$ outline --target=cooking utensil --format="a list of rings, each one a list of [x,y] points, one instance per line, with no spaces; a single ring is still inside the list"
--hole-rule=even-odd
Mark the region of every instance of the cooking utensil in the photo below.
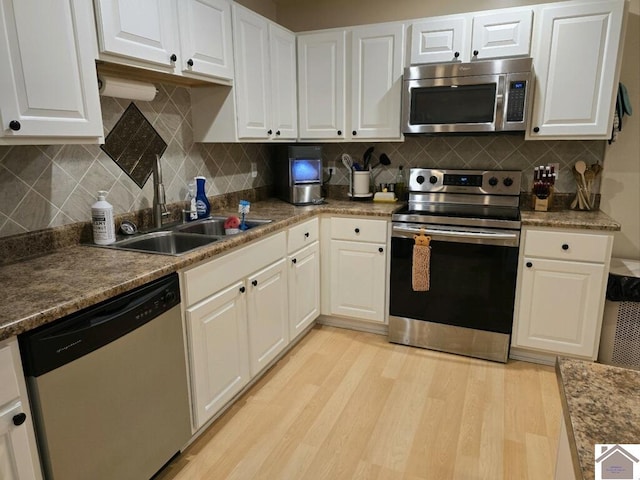
[[[350,155],[346,153],[344,153],[341,157],[343,165],[348,169],[349,173],[349,193],[353,199],[353,161]]]
[[[367,170],[369,166],[370,160],[375,147],[371,145],[365,152],[363,156],[363,170]]]
[[[392,163],[391,162],[390,158],[385,154],[387,153],[382,153],[379,158],[379,160],[377,164],[370,168],[372,169],[372,170],[381,165],[388,166]]]

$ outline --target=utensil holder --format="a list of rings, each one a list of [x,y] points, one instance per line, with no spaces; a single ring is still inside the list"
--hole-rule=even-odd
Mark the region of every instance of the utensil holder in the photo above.
[[[370,188],[371,178],[370,171],[353,171],[353,196],[361,196],[370,194]]]
[[[572,209],[583,211],[589,211],[595,209],[595,202],[596,196],[593,192],[590,185],[588,186],[583,185],[582,182],[577,182],[576,187],[576,196],[574,200],[571,205]]]

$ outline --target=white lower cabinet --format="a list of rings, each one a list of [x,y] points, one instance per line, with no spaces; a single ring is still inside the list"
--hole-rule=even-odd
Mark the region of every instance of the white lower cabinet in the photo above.
[[[42,478],[36,448],[35,438],[25,383],[21,365],[17,339],[13,337],[0,343],[0,479],[5,480],[34,480]]]
[[[201,427],[218,412],[258,374],[266,367],[285,349],[289,342],[289,329],[286,256],[286,233],[282,232],[183,271],[181,275],[190,368],[194,431]]]
[[[385,293],[387,258],[387,221],[379,220],[340,217],[331,219],[331,237],[329,251],[330,259],[329,264],[330,314],[381,323],[385,322],[385,313],[386,297]]]
[[[292,340],[304,331],[320,314],[320,255],[319,244],[317,240],[311,244],[289,255],[289,335]]]
[[[604,233],[576,232],[556,230],[525,229],[518,275],[518,296],[512,345],[518,350],[524,349],[543,354],[575,356],[592,360],[596,360],[602,321],[608,270],[613,239],[612,235]]]
[[[250,370],[252,378],[268,365],[289,344],[289,331],[287,293],[286,266],[285,259],[281,260],[248,278],[248,315],[249,337]]]
[[[250,378],[249,365],[248,340],[244,282],[238,281],[186,310],[186,320],[188,327],[190,360],[192,383],[192,394],[194,409],[194,423],[198,429],[248,383]]]

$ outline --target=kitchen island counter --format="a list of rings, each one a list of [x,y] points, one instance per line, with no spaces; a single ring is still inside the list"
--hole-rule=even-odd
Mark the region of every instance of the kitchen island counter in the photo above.
[[[616,367],[585,361],[559,357],[556,363],[556,370],[572,462],[577,477],[586,480],[594,480],[595,444],[634,444],[640,441],[640,371]]]

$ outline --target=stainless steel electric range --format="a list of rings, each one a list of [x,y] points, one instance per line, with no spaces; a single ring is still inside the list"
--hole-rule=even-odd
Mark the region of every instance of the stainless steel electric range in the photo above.
[[[410,170],[408,206],[392,216],[389,318],[389,341],[501,362],[507,362],[512,326],[521,222],[519,207],[521,171],[508,171],[421,169]],[[417,233],[430,237],[430,257],[428,262],[429,288],[417,291],[413,289],[414,247]]]

